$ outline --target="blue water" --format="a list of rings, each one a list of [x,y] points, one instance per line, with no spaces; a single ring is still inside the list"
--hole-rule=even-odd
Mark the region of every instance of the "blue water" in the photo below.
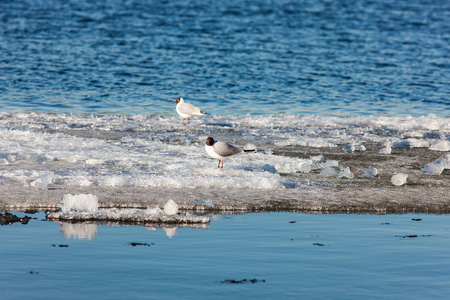
[[[450,1],[408,0],[393,1],[307,0],[300,1],[286,0],[219,1],[201,0],[117,0],[103,1],[69,0],[40,1],[30,0],[2,0],[0,6],[0,110],[8,112],[38,111],[48,112],[176,115],[170,102],[181,96],[210,113],[218,115],[243,114],[277,114],[281,113],[335,115],[359,115],[376,114],[395,115],[450,114]]]
[[[17,224],[0,227],[0,285],[3,299],[87,299],[312,299],[445,299],[450,292],[450,236],[449,215],[408,214],[402,215],[313,215],[294,213],[266,213],[214,217],[208,229],[178,228],[177,234],[168,239],[161,228],[151,232],[143,227],[129,226],[115,227],[99,225],[94,238],[83,240],[63,237],[58,224],[42,220],[45,216],[40,212],[27,225]],[[230,283],[226,280],[239,281],[257,279],[255,283]],[[132,242],[145,243],[150,246],[130,246]]]

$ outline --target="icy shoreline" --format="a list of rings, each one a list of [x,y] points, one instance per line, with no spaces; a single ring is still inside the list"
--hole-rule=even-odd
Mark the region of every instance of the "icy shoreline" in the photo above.
[[[152,206],[163,206],[167,198],[173,199],[179,204],[179,210],[183,212],[206,213],[234,213],[283,211],[321,213],[407,213],[411,212],[420,213],[450,213],[450,205],[447,188],[428,189],[415,186],[405,186],[397,188],[390,187],[382,188],[320,188],[314,187],[310,189],[269,192],[246,190],[230,190],[224,195],[219,191],[210,190],[188,191],[164,189],[144,189],[140,188],[130,189],[125,193],[116,188],[111,188],[103,190],[87,189],[82,190],[103,195],[99,199],[99,207],[106,208],[144,208]],[[3,198],[0,202],[0,210],[19,211],[31,208],[41,210],[58,208],[62,197],[68,191],[62,190],[51,190],[38,193],[14,193]]]
[[[92,194],[98,196],[100,208],[139,208],[160,205],[169,199],[176,201],[181,211],[228,212],[276,211],[401,213],[410,212],[450,213],[450,119],[432,115],[419,117],[332,117],[279,115],[222,117],[214,116],[196,120],[188,126],[183,126],[179,118],[132,116],[103,116],[52,114],[1,114],[0,115],[0,210],[36,208],[57,208],[64,194]],[[207,135],[242,147],[250,142],[257,147],[258,153],[239,156],[226,161],[224,169],[217,169],[217,162],[206,155],[204,145]]]

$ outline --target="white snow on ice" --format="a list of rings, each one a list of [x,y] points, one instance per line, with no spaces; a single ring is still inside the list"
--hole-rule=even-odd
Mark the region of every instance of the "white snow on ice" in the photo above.
[[[344,152],[367,151],[364,145],[378,143],[387,146],[378,152],[389,156],[392,148],[409,148],[422,147],[441,152],[450,151],[450,119],[433,115],[417,117],[392,117],[374,116],[340,117],[306,115],[224,116],[211,116],[184,127],[176,117],[161,117],[136,115],[128,116],[20,113],[16,114],[0,113],[0,185],[14,185],[41,190],[59,187],[156,187],[180,189],[233,189],[247,188],[265,190],[273,190],[299,187],[310,184],[308,180],[300,179],[299,174],[306,174],[315,171],[325,179],[330,176],[343,180],[352,180],[355,176],[350,168],[326,157],[309,157],[299,158],[272,154],[274,148],[306,146],[336,148]],[[236,138],[243,140],[238,146],[258,149],[256,153],[242,154],[226,161],[223,169],[217,169],[217,162],[204,154],[204,142],[211,132],[215,133],[218,139],[234,143]],[[439,175],[448,165],[448,155],[443,160],[424,166],[424,174]],[[357,176],[374,177],[372,173]]]
[[[74,211],[79,212],[96,212],[98,209],[98,198],[96,195],[86,194],[73,195],[71,194],[66,194],[61,201],[60,208],[62,212]]]

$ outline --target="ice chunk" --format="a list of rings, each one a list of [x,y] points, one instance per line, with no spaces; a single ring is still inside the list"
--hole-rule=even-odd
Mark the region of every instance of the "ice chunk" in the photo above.
[[[389,146],[387,146],[375,152],[375,154],[391,154],[392,150],[393,149]]]
[[[157,206],[150,206],[152,207],[148,207],[145,211],[144,210],[145,214],[150,215],[157,215],[164,214],[164,212]]]
[[[211,208],[214,207],[214,206],[211,200],[207,199],[205,200],[198,200],[193,203],[196,205],[203,206]]]
[[[439,175],[443,172],[444,168],[445,170],[444,165],[437,163],[429,163],[431,164],[426,164],[422,171],[424,171],[426,175]]]
[[[247,144],[243,147],[243,150],[248,151],[256,151],[257,149],[256,145],[249,143]]]
[[[90,158],[92,159],[87,159],[86,162],[87,165],[99,165],[105,162],[101,161],[103,160],[98,159],[94,159]]]
[[[334,177],[338,175],[338,174],[335,169],[331,166],[325,166],[321,171],[320,175],[327,177]]]
[[[337,177],[340,178],[346,177],[347,178],[352,179],[354,178],[354,174],[351,171],[349,167],[344,168],[340,173],[339,173]]]
[[[431,163],[425,165],[425,167],[421,170],[423,171],[428,175],[440,175],[444,169],[450,169],[450,153],[446,155],[442,156]]]
[[[325,159],[323,155],[318,155],[316,156],[310,156],[310,159],[313,161],[325,161]]]
[[[31,186],[44,190],[46,190],[49,184],[51,184],[53,180],[53,176],[49,174],[45,175],[43,175],[43,176],[31,182],[30,183]]]
[[[1,158],[0,161],[0,165],[8,165],[9,163],[7,159],[3,158]]]
[[[400,173],[393,176],[392,175],[391,181],[393,185],[399,186],[404,185],[407,181],[408,175],[403,173]]]
[[[378,173],[378,170],[376,168],[370,167],[369,168],[365,170],[363,176],[366,177],[371,178],[375,177]]]
[[[401,148],[425,148],[429,147],[429,142],[425,140],[409,138],[410,139],[403,140],[399,142],[394,142],[393,145],[394,147]]]
[[[178,204],[174,201],[171,199],[169,199],[164,206],[164,213],[168,215],[173,215],[177,214],[178,210]]]
[[[432,143],[432,144],[429,148],[430,150],[439,151],[450,151],[450,141],[444,140],[439,140],[437,141]]]
[[[274,174],[278,173],[277,172],[276,168],[274,166],[267,164],[266,164],[262,166],[261,170],[264,172],[268,172]]]
[[[79,194],[77,195],[65,194],[61,202],[61,206],[60,207],[63,212],[68,212],[66,211],[74,210],[78,212],[94,212],[98,210],[98,198],[96,195],[88,194]]]
[[[361,145],[355,145],[351,144],[351,145],[344,146],[342,149],[343,151],[348,152],[360,151],[364,151],[366,150],[365,146]]]
[[[303,173],[309,173],[312,169],[312,164],[310,163],[303,163],[301,166],[300,171]]]

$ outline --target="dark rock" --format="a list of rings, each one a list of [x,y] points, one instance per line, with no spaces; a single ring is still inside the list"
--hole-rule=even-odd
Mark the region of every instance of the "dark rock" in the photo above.
[[[413,218],[413,219],[410,220],[414,221],[422,221],[422,219],[418,219]]]
[[[27,216],[23,217],[25,218],[20,218],[15,215],[6,212],[3,214],[0,213],[0,225],[10,225],[14,223],[19,222],[26,225],[31,218]]]

